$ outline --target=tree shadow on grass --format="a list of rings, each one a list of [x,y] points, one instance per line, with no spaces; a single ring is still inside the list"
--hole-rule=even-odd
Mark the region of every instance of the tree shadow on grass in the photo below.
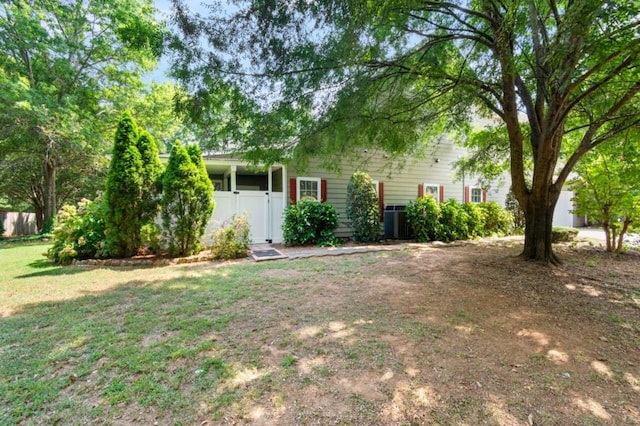
[[[58,266],[51,261],[47,259],[39,259],[28,264],[27,266],[31,268],[38,269],[44,269]]]
[[[33,266],[30,263],[29,266],[43,270],[36,272],[16,276],[15,278],[24,279],[47,276],[73,275],[81,273],[87,271],[77,268],[71,268],[59,266],[54,266],[51,264],[47,265],[50,269],[44,269],[48,267],[47,266]],[[36,263],[41,261],[37,261]]]
[[[81,267],[69,265],[67,266],[58,265],[51,261],[46,259],[40,259],[27,264],[28,267],[42,270],[40,271],[16,276],[16,278],[29,278],[47,276],[73,275],[85,272],[91,269],[91,267]],[[100,266],[101,269],[106,269],[118,271],[127,270],[145,270],[152,269],[164,266],[139,265],[141,266]]]

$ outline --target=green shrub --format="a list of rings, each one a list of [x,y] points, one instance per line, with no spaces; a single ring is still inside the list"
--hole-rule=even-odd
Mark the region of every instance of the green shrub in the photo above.
[[[142,227],[153,224],[158,215],[161,192],[161,177],[163,170],[163,166],[160,161],[159,157],[159,153],[155,139],[148,131],[142,130],[139,135],[137,140],[136,145],[141,157],[142,163],[141,178],[142,176],[142,188],[141,199],[139,209],[139,215],[143,223]],[[143,246],[146,243],[142,242]]]
[[[214,258],[226,260],[246,257],[250,247],[251,242],[250,233],[250,227],[246,213],[240,216],[234,216],[229,223],[225,223],[221,228],[215,230],[213,234],[213,244],[211,248],[211,252]]]
[[[334,207],[330,204],[321,202],[311,199],[302,199],[297,204],[289,206],[284,212],[283,239],[287,245],[302,245],[306,244],[329,245],[336,245],[336,240],[334,232],[338,225],[338,215]]]
[[[569,227],[552,227],[552,243],[567,242],[574,241],[578,234],[579,230],[575,228]]]
[[[206,174],[200,151],[191,148],[191,153],[177,140],[171,151],[167,167],[164,174],[162,183],[163,195],[161,204],[162,208],[163,229],[168,243],[169,256],[186,256],[198,253],[202,248],[201,238],[203,234],[214,207],[213,196],[213,185]],[[200,157],[198,163],[193,162],[191,157]]]
[[[162,235],[161,228],[155,223],[148,223],[143,225],[140,232],[140,236],[141,248],[151,253],[157,253],[161,250],[162,240]]]
[[[138,139],[139,129],[128,111],[122,114],[115,133],[113,153],[107,178],[105,198],[107,209],[106,224],[108,231],[108,245],[110,253],[116,257],[128,257],[134,255],[140,246],[140,230],[144,222],[144,218],[140,217],[141,195],[143,191],[143,167],[142,158],[136,144]]]
[[[463,203],[463,208],[467,215],[467,221],[468,237],[471,238],[481,237],[485,235],[485,223],[484,210],[475,203]]]
[[[495,202],[485,202],[476,204],[483,210],[484,214],[485,227],[484,234],[487,235],[491,235],[496,234],[501,235],[510,233],[513,222],[513,218],[511,214]]]
[[[440,212],[440,208],[437,202],[430,196],[423,196],[414,201],[410,201],[407,207],[407,221],[414,234],[415,239],[419,242],[433,241],[437,239],[440,233],[440,225],[439,220]]]
[[[5,230],[4,225],[4,216],[1,211],[0,214],[0,239],[1,241],[4,237]]]
[[[353,232],[354,240],[360,242],[374,242],[379,240],[380,236],[380,216],[378,200],[378,196],[374,187],[374,183],[367,173],[363,172],[357,171],[350,178],[347,188],[347,196],[346,215]]]
[[[108,253],[106,246],[106,227],[105,222],[106,210],[101,200],[94,202],[84,199],[75,206],[66,204],[58,213],[56,226],[53,231],[53,246],[48,250],[47,257],[57,263],[68,264],[75,259],[82,259],[107,257]]]
[[[440,226],[438,240],[447,242],[451,241],[468,239],[469,235],[469,217],[463,205],[452,199],[440,204]]]

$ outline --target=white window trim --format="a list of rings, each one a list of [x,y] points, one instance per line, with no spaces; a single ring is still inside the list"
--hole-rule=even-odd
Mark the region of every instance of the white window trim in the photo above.
[[[427,191],[427,187],[434,187],[436,188],[436,192],[432,195],[435,201],[438,202],[440,201],[440,185],[435,184],[431,183],[423,183],[423,195],[428,195]]]
[[[322,194],[321,183],[321,178],[309,177],[297,177],[296,180],[296,200],[301,200],[300,191],[300,182],[303,181],[313,181],[317,182],[317,186],[318,190],[317,195],[317,201],[321,201]]]
[[[373,184],[376,192],[376,194],[379,198],[379,181],[377,180],[373,180]]]
[[[469,202],[472,203],[481,203],[483,198],[482,196],[483,190],[481,187],[477,186],[470,186],[469,189]],[[473,191],[475,190],[479,190],[480,192],[479,201],[474,201],[473,198]]]

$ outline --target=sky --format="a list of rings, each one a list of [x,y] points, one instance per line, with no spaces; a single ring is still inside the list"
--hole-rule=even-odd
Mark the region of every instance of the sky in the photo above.
[[[149,73],[145,76],[145,80],[149,82],[154,81],[158,83],[172,80],[166,75],[169,65],[168,58],[162,56],[157,69]],[[171,0],[155,0],[154,5],[158,11],[157,14],[157,19],[160,21],[164,21],[169,22],[172,11],[172,7]],[[184,0],[191,10],[204,11],[203,2],[202,0]]]

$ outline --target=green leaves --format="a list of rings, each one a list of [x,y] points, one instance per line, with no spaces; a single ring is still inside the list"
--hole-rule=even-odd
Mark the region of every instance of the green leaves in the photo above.
[[[313,199],[306,198],[299,200],[297,204],[289,206],[284,213],[283,234],[283,238],[286,244],[291,245],[295,245],[316,244],[322,246],[331,246],[337,243],[334,232],[338,225],[338,215],[335,209],[331,204],[323,203]]]
[[[375,242],[379,241],[381,232],[380,225],[380,216],[378,198],[374,183],[366,172],[357,171],[350,178],[347,188],[347,201],[346,214],[353,232],[354,240],[361,242]]]
[[[113,93],[138,87],[142,73],[156,64],[156,53],[163,36],[163,28],[155,22],[154,11],[149,0],[117,1],[96,0],[46,1],[3,1],[0,6],[0,167],[14,162],[17,157],[29,156],[39,172],[36,186],[0,188],[1,193],[30,193],[36,195],[21,197],[22,201],[30,201],[41,223],[50,219],[65,201],[89,195],[94,189],[94,184],[86,180],[102,182],[105,167],[100,159],[108,150],[112,130],[109,118],[114,102]]]
[[[190,145],[187,149],[178,141],[174,145],[170,154],[169,161],[162,180],[162,215],[164,228],[169,244],[169,254],[173,256],[183,256],[197,253],[202,249],[199,239],[203,235],[215,205],[213,201],[213,186],[206,171],[200,150],[196,145]]]
[[[605,230],[607,237],[607,250],[619,252],[622,248],[623,237],[631,224],[637,223],[640,219],[640,161],[636,146],[639,135],[638,130],[634,129],[609,144],[600,146],[593,152],[585,156],[576,167],[577,177],[570,182],[571,187],[575,192],[576,213],[588,216],[590,220],[601,223]]]
[[[107,207],[107,216],[108,248],[111,255],[115,257],[128,257],[134,255],[140,246],[140,230],[145,221],[140,215],[141,207],[145,204],[142,199],[144,166],[141,154],[137,146],[139,131],[129,111],[123,113],[115,133],[113,153],[106,184],[105,200]]]

